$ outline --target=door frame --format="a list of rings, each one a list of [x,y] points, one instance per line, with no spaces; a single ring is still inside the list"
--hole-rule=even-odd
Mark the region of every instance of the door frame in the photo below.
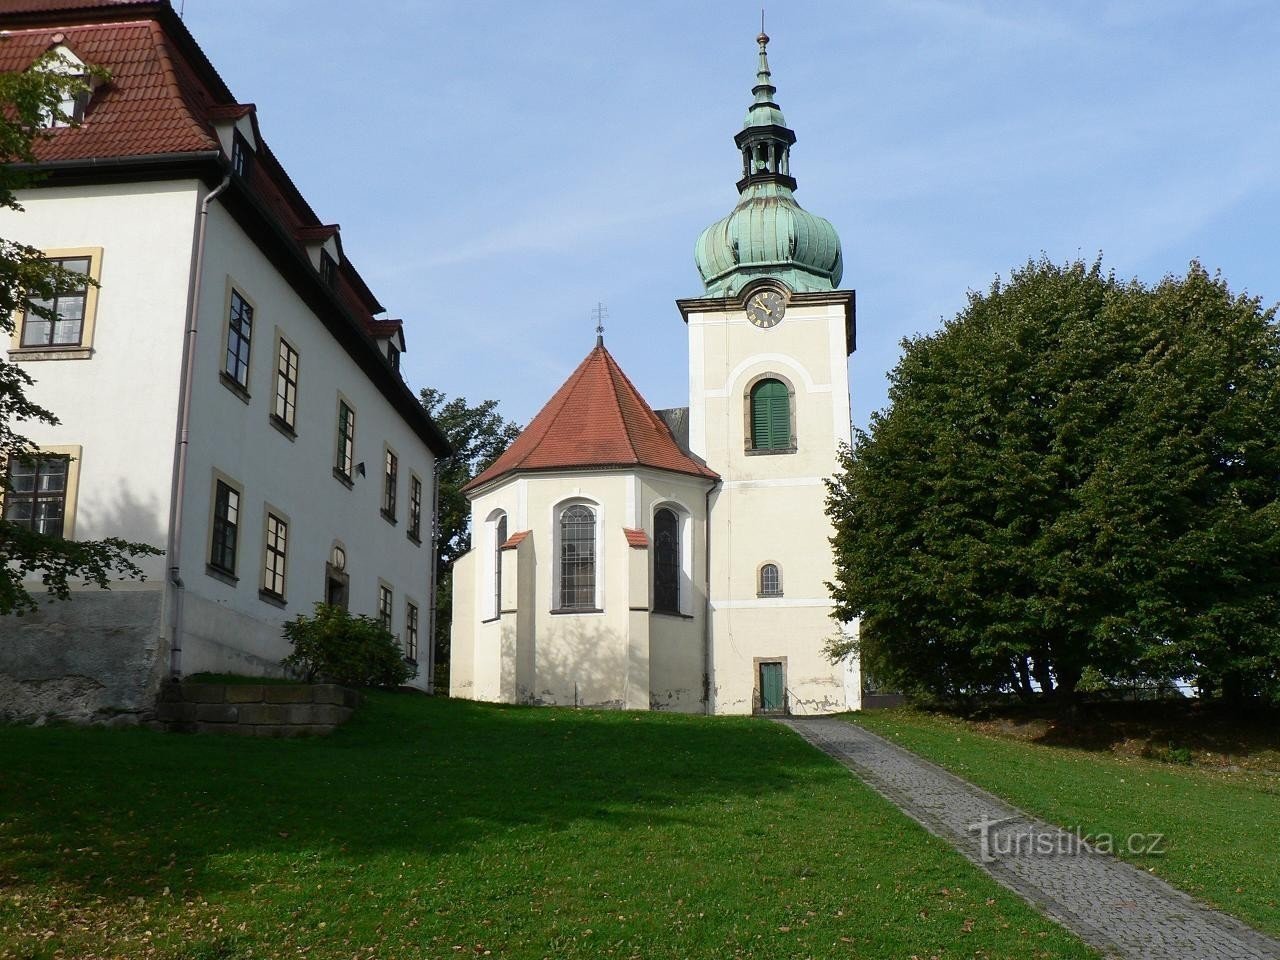
[[[784,656],[753,657],[753,688],[752,713],[771,716],[790,714],[788,695],[787,677],[788,673],[788,658]],[[761,684],[761,666],[765,664],[777,664],[781,666],[782,674],[782,694],[783,700],[782,709],[766,711],[763,707],[763,690]]]

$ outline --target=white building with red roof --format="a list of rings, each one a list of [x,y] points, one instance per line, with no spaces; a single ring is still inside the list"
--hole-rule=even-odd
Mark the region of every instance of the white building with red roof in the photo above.
[[[234,97],[166,0],[0,0],[0,71],[25,71],[49,51],[107,73],[85,101],[66,104],[80,124],[50,118],[50,135],[36,144],[40,182],[19,194],[24,212],[0,211],[0,235],[38,248],[98,282],[58,303],[56,323],[25,311],[18,317],[8,357],[37,381],[28,394],[62,421],[24,430],[41,451],[34,477],[12,477],[4,518],[80,540],[114,536],[154,544],[166,552],[148,565],[148,580],[45,607],[35,617],[1,621],[0,672],[13,698],[81,679],[84,710],[144,710],[161,677],[204,672],[275,673],[289,648],[280,635],[282,622],[326,599],[382,619],[421,666],[414,684],[429,688],[436,462],[450,447],[399,373],[405,326],[386,313],[344,252],[339,228],[318,218],[261,136],[255,107]]]
[[[794,200],[789,151],[795,139],[776,103],[762,33],[753,103],[736,140],[743,164],[736,209],[702,233],[695,250],[705,295],[677,302],[689,334],[690,406],[657,414],[650,408],[600,341],[504,455],[469,485],[474,548],[454,565],[450,681],[451,695],[489,701],[728,713],[826,713],[861,707],[861,682],[857,660],[831,661],[824,651],[831,637],[857,628],[833,620],[828,583],[835,579],[823,480],[838,473],[840,447],[851,440],[848,359],[854,348],[854,291],[839,288],[843,267],[839,240],[830,223],[803,210]]]

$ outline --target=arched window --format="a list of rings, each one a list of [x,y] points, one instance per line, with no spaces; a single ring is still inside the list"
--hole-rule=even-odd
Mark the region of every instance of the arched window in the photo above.
[[[757,450],[792,449],[790,396],[787,385],[776,379],[762,379],[753,386],[750,394],[751,448]]]
[[[777,597],[782,596],[782,587],[779,567],[773,563],[766,563],[761,566],[759,570],[758,597]]]
[[[654,599],[654,609],[661,612],[680,613],[679,587],[680,583],[679,524],[677,515],[671,509],[663,508],[655,512],[654,527],[655,534]]]
[[[493,561],[494,573],[494,616],[500,615],[502,608],[502,565],[503,545],[508,538],[507,517],[504,512],[497,520],[494,531],[494,557]]]
[[[559,610],[589,610],[595,608],[595,574],[596,570],[595,541],[596,515],[590,507],[580,504],[575,504],[568,507],[561,513],[559,527],[560,550],[559,571]]]

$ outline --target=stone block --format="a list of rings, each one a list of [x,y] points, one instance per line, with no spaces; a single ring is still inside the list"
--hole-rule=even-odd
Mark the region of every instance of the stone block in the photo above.
[[[160,703],[164,703],[183,702],[184,698],[181,684],[176,682],[168,681],[161,684],[157,700]]]
[[[356,690],[334,684],[317,684],[312,687],[314,702],[341,705],[354,708],[360,704],[360,694]]]
[[[312,735],[317,732],[317,727],[310,725],[284,724],[265,724],[252,727],[255,736],[271,738],[293,738]]]
[[[229,704],[213,703],[198,703],[191,705],[195,707],[195,719],[202,723],[237,723],[239,706]]]
[[[252,734],[253,726],[235,723],[219,723],[197,722],[195,726],[197,733],[215,733],[246,736]]]
[[[263,687],[264,693],[263,699],[268,703],[286,703],[290,704],[303,703],[311,703],[313,698],[313,688],[305,685],[268,685]]]
[[[243,724],[278,724],[291,722],[287,711],[293,708],[286,705],[256,703],[258,704],[246,704],[239,707],[239,722]]]
[[[343,724],[349,720],[353,712],[351,708],[334,704],[315,704],[309,708],[308,719],[300,722],[333,726]]]
[[[181,683],[183,699],[188,702],[207,704],[220,703],[226,702],[226,695],[227,684],[213,684]]]
[[[157,719],[163,723],[186,722],[197,720],[197,705],[183,702],[161,702],[157,704],[156,715]]]
[[[270,688],[263,685],[249,684],[228,684],[225,689],[225,700],[229,703],[255,703],[262,702],[265,697],[265,691]]]

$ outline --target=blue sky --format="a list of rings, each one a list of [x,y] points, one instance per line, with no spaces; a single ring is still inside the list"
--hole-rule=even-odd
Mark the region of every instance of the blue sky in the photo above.
[[[496,398],[507,417],[526,423],[594,344],[591,307],[602,300],[609,310],[606,344],[655,408],[687,404],[687,335],[673,300],[702,292],[691,254],[698,232],[733,207],[739,160],[732,140],[750,100],[760,5],[732,0],[633,2],[441,3],[394,0],[186,0],[185,20],[239,99],[257,103],[263,133],[323,220],[342,223],[344,248],[393,316],[407,321],[406,377],[473,400]],[[1280,298],[1279,246],[1280,12],[1272,0],[1101,2],[867,0],[857,3],[790,0],[769,6],[767,27],[778,100],[799,139],[791,157],[801,205],[833,221],[843,241],[846,285],[858,293],[858,350],[850,361],[853,420],[861,427],[882,404],[901,338],[934,329],[964,306],[966,294],[1043,252],[1056,261],[1099,253],[1119,275],[1152,281],[1183,270],[1193,256],[1269,305]]]

